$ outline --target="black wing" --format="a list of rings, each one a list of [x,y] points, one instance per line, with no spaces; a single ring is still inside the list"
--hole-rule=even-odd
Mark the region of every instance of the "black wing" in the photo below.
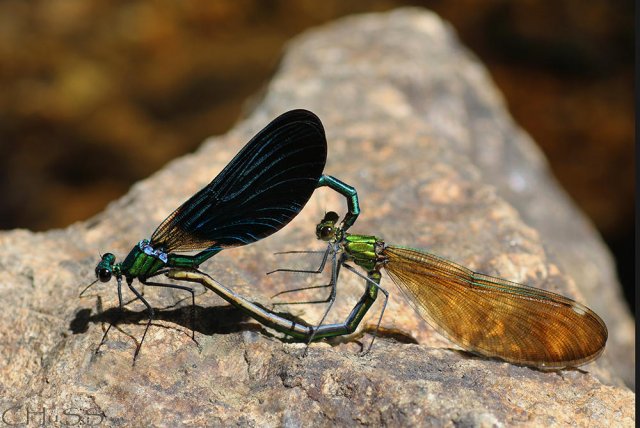
[[[255,136],[210,183],[185,202],[160,224],[151,237],[151,245],[166,252],[190,251],[237,246],[251,243],[270,235],[283,227],[301,211],[316,187],[326,162],[327,146],[324,130],[321,122],[317,116],[307,110],[292,110],[276,118]]]

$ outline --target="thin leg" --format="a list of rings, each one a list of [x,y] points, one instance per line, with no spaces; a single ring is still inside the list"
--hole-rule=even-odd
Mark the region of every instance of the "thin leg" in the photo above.
[[[324,253],[320,266],[314,270],[283,269],[278,269],[268,272],[267,275],[278,272],[291,272],[298,273],[319,274],[324,271],[329,254],[332,253],[333,258],[335,259],[335,250],[330,244],[325,251],[292,251],[277,253],[275,254],[307,254],[311,253],[315,254]],[[314,289],[333,287],[332,283],[323,285],[304,287],[282,291],[271,296],[272,299],[278,296],[289,293]],[[331,297],[331,294],[328,298],[320,300],[296,302],[277,302],[273,305],[282,305],[286,304],[290,305],[299,304],[314,304],[325,303],[329,301]]]
[[[121,312],[123,311],[123,307],[122,290],[121,283],[122,285],[122,279],[123,278],[119,277],[117,279],[117,289],[119,304],[119,308]]]
[[[112,325],[113,324],[109,323],[109,327],[105,330],[103,326],[103,336],[97,348],[96,348],[94,353],[97,354],[101,345],[104,343],[106,336]],[[103,311],[102,300],[100,296],[98,295],[96,303],[96,308],[97,314],[100,314],[105,311]]]
[[[318,274],[323,272],[328,256],[332,249],[331,245],[324,251],[324,255],[320,265],[317,269],[313,270],[308,270],[288,269],[282,268],[267,272],[267,276],[268,275],[279,272],[290,272],[303,273]],[[322,252],[316,251],[292,251],[288,252],[276,253],[277,254],[302,254],[315,253],[317,254]]]
[[[109,325],[103,334],[103,336],[99,344],[95,350],[94,354],[98,354],[100,347],[105,343],[108,333],[113,325],[113,323],[109,323]]]
[[[316,289],[322,289],[332,287],[333,284],[329,283],[324,285],[304,287],[282,291],[273,295],[271,298],[274,298],[280,295],[295,292]],[[329,298],[326,299],[313,301],[291,302],[276,302],[272,305],[285,305],[308,304],[313,304],[326,303]]]
[[[273,255],[298,254],[321,254],[325,252],[327,250],[289,250],[291,251],[274,252]]]
[[[363,275],[348,264],[344,264],[344,267],[350,271],[364,279],[367,283],[374,286],[375,288],[383,293],[385,297],[378,321],[376,325],[376,329],[374,333],[371,341],[366,351],[363,352],[363,355],[368,353],[371,349],[373,345],[375,339],[378,335],[378,333],[382,318],[387,306],[389,295],[388,291],[381,287],[378,282],[374,281],[371,277]],[[369,274],[374,275],[377,273],[378,279],[379,282],[379,272],[375,272]]]
[[[388,300],[388,293],[379,286],[379,282],[381,279],[381,273],[377,270],[368,271],[367,277],[363,275],[346,263],[342,262],[343,266],[365,280],[366,288],[360,299],[356,304],[347,318],[343,323],[320,326],[314,330],[315,338],[334,337],[353,333],[357,328],[363,318],[375,301],[377,297],[378,290],[382,290]],[[373,339],[371,344],[365,353],[369,351],[373,343]],[[386,299],[383,308],[383,313],[386,306]],[[381,321],[382,313],[379,321]]]
[[[138,298],[137,297],[133,297],[133,298],[126,302],[123,302],[123,306],[127,306],[134,302],[138,300]],[[145,293],[144,288],[144,284],[142,283],[139,291],[140,295],[144,296]]]
[[[154,309],[152,307],[136,289],[132,285],[132,281],[127,280],[127,284],[129,288],[141,301],[147,308],[149,316],[149,318],[144,331],[142,338],[135,351],[133,360],[133,364],[135,365],[135,361],[138,355],[148,330],[155,315]]]
[[[328,299],[329,303],[320,321],[316,327],[312,328],[312,333],[309,338],[304,352],[303,357],[307,355],[308,349],[310,344],[314,339],[318,330],[323,324],[335,301],[337,292],[336,287],[339,274],[340,268],[344,262],[344,254],[340,254],[340,260],[337,260],[337,256],[334,251],[332,259],[332,276],[330,284],[332,286],[330,295]]]
[[[122,293],[121,289],[122,279],[121,277],[117,277],[117,289],[119,304],[119,311],[118,316],[116,322],[120,320],[122,316],[123,312],[123,308]],[[104,333],[102,338],[100,342],[95,351],[96,355],[98,353],[101,346],[105,343],[108,333],[113,325],[113,323],[110,323],[109,326]]]
[[[182,290],[190,292],[192,297],[191,318],[192,339],[199,347],[199,344],[195,338],[195,292],[193,288],[185,286],[174,284],[162,283],[149,281],[146,279],[139,280],[145,285],[159,287],[169,288]]]

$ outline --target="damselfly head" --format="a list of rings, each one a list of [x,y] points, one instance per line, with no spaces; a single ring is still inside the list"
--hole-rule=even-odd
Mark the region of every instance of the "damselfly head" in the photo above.
[[[114,263],[116,258],[112,253],[107,253],[102,256],[101,260],[98,264],[95,269],[96,277],[102,282],[108,282],[111,278],[113,270]]]
[[[335,224],[339,218],[338,214],[332,211],[330,211],[325,214],[324,218],[320,221],[316,227],[316,235],[319,240],[328,241],[332,240],[335,236],[336,232],[336,228]]]

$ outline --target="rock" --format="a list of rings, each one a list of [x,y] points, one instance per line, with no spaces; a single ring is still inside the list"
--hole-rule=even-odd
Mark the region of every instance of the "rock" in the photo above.
[[[395,12],[348,18],[304,34],[291,43],[280,68],[251,115],[228,134],[208,140],[197,153],[176,160],[89,221],[44,233],[15,230],[0,234],[0,287],[3,305],[0,334],[0,407],[5,423],[47,422],[122,425],[433,425],[505,426],[510,425],[634,425],[635,394],[622,383],[633,379],[633,324],[620,299],[611,261],[595,231],[558,188],[536,146],[511,120],[485,71],[457,41],[451,29],[430,12],[404,8]],[[98,354],[93,353],[117,308],[115,282],[96,286],[81,300],[77,295],[92,279],[99,252],[111,251],[121,258],[177,205],[213,178],[252,135],[281,112],[295,108],[309,108],[323,119],[330,147],[326,171],[357,187],[363,211],[352,232],[379,235],[391,243],[422,248],[482,272],[556,291],[586,303],[604,318],[611,333],[605,354],[596,362],[574,370],[544,372],[469,355],[436,334],[415,313],[386,277],[382,282],[392,295],[382,323],[384,333],[368,356],[357,353],[371,339],[367,333],[311,346],[307,358],[298,358],[305,348],[252,321],[211,294],[198,293],[197,304],[196,345],[191,339],[187,293],[147,288],[145,296],[159,311],[134,367],[132,356],[147,316],[139,301],[129,304],[123,322],[111,329]],[[327,210],[344,211],[344,202],[328,190],[320,190],[290,226],[257,244],[221,252],[201,268],[238,292],[269,307],[273,293],[327,281],[311,275],[264,273],[278,267],[300,264],[298,256],[273,256],[274,251],[324,248],[314,237],[313,227]],[[344,317],[362,290],[362,281],[344,272],[330,322]],[[324,305],[292,305],[276,308],[312,322],[320,319]],[[277,297],[292,300],[308,300],[323,295],[306,292]],[[381,306],[379,301],[365,322],[375,324]]]

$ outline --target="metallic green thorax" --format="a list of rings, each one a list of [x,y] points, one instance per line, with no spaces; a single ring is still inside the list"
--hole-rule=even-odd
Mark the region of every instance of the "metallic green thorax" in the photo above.
[[[335,225],[338,219],[337,214],[329,211],[316,227],[316,235],[319,240],[330,242],[340,245],[344,251],[344,255],[350,260],[367,271],[368,275],[372,272],[379,272],[381,266],[386,260],[381,254],[385,246],[384,240],[372,235],[362,235],[345,233],[343,228],[337,227]]]
[[[98,273],[104,270],[110,271],[117,277],[124,276],[129,280],[136,278],[143,279],[151,277],[164,268],[170,268],[195,269],[203,262],[214,255],[222,249],[218,248],[212,248],[192,256],[188,255],[166,254],[160,249],[154,249],[150,244],[148,240],[144,239],[134,246],[122,263],[115,263],[115,256],[109,252],[104,255],[96,268],[96,272]]]
[[[374,236],[345,234],[343,242],[343,247],[346,254],[353,260],[356,265],[360,266],[368,272],[376,270],[379,263],[379,252],[382,247],[383,249],[384,244],[380,239]]]
[[[142,240],[138,245],[134,246],[122,263],[120,265],[121,272],[128,278],[144,278],[150,276],[166,265],[167,264],[156,255],[146,253],[143,248],[148,248],[148,241]]]

